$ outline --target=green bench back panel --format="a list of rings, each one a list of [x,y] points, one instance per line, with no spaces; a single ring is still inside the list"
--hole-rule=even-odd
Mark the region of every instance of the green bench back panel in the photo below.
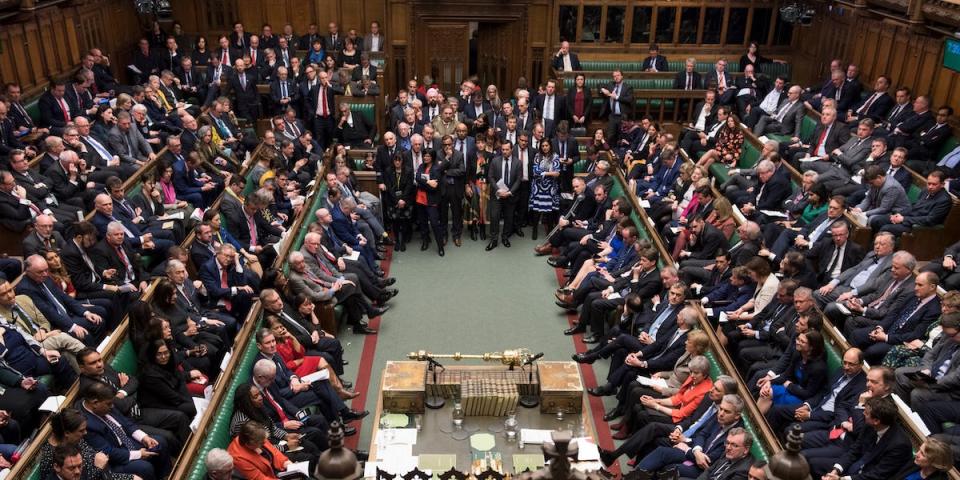
[[[574,174],[581,173],[587,173],[587,165],[589,164],[588,160],[582,159],[574,163]],[[585,149],[585,147],[581,146],[582,147]],[[580,152],[583,153],[585,152]]]
[[[252,167],[245,177],[245,185],[243,190],[241,194],[244,198],[255,191],[259,186],[254,184],[253,177],[253,170]]]
[[[950,137],[936,154],[936,160],[938,161],[941,159],[959,145],[960,145],[960,140],[956,137]]]
[[[813,133],[817,126],[817,121],[812,118],[805,115],[801,127],[801,138],[808,139],[812,137]]]
[[[919,197],[922,192],[921,187],[914,183],[911,183],[906,193],[911,204],[915,203]]]
[[[376,109],[374,103],[351,103],[350,106],[351,111],[354,112],[362,113],[367,120],[371,125],[376,125]]]
[[[38,104],[39,96],[32,100],[23,106],[27,113],[36,124],[40,119],[39,105]]]
[[[253,364],[258,351],[252,334],[243,353],[243,356],[235,371],[231,375],[232,379],[229,384],[228,389],[218,410],[218,414],[208,426],[206,436],[199,449],[194,453],[193,466],[189,474],[189,480],[204,480],[206,476],[205,458],[208,452],[214,448],[221,448],[226,449],[232,439],[229,433],[230,420],[232,416],[234,395],[236,388],[242,383],[249,381]],[[260,318],[254,332],[262,326],[262,318]]]
[[[125,373],[132,376],[138,374],[138,361],[136,352],[132,343],[128,338],[123,343],[111,361],[110,364],[116,371]]]

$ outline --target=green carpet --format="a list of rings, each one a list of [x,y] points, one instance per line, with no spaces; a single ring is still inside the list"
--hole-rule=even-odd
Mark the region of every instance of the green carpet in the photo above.
[[[523,238],[513,237],[511,249],[501,246],[490,252],[483,250],[487,242],[466,240],[460,249],[449,242],[445,257],[437,257],[435,243],[428,251],[420,252],[418,243],[408,245],[407,252],[394,252],[389,273],[396,278],[400,294],[391,303],[392,307],[382,320],[365,408],[374,411],[382,369],[387,360],[404,360],[408,352],[422,349],[438,353],[481,353],[521,347],[545,353],[544,360],[568,360],[574,350],[571,338],[562,334],[567,324],[566,316],[553,303],[553,293],[557,287],[556,275],[542,257],[535,257],[532,251],[537,242],[531,241],[528,227]],[[350,363],[346,368],[346,379],[356,379],[364,339],[345,331],[341,337]],[[367,448],[373,423],[365,420],[360,433],[359,448]]]

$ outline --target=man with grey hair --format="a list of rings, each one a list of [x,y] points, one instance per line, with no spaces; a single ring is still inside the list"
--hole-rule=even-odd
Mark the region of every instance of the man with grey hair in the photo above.
[[[752,184],[752,178],[757,176],[757,164],[752,168],[732,168],[728,170],[728,179],[720,185],[719,191],[726,196],[731,197],[737,192],[748,189]],[[771,153],[775,153],[779,151],[779,142],[775,140],[766,140],[763,144],[760,154],[760,159],[767,159]]]
[[[238,259],[236,249],[232,244],[220,244],[215,256],[205,264],[199,267],[199,276],[207,293],[208,299],[220,309],[237,319],[245,319],[252,303],[253,296],[259,287],[259,279],[254,275],[247,275],[241,263]]]
[[[880,284],[885,283],[885,275],[889,270],[893,257],[895,242],[894,236],[888,232],[881,232],[873,238],[873,249],[858,263],[841,271],[840,275],[832,279],[817,290],[814,295],[819,307],[823,308],[826,304],[832,302],[840,296],[848,292],[853,294],[845,298],[860,297],[865,293],[871,293],[877,290]]]
[[[148,161],[157,158],[149,144],[143,137],[139,130],[133,127],[133,120],[130,113],[121,111],[117,116],[117,122],[115,126],[111,128],[108,134],[108,143],[111,151],[115,152],[120,157],[121,161],[132,165],[141,166]]]
[[[104,272],[112,270],[116,273],[109,278],[105,278],[105,283],[116,285],[120,295],[117,299],[124,303],[133,302],[148,286],[146,273],[143,269],[140,257],[125,241],[125,227],[120,221],[111,221],[107,226],[106,234],[91,251],[91,258],[97,271]]]
[[[207,308],[200,299],[200,295],[206,295],[206,291],[202,281],[190,279],[186,266],[183,262],[177,259],[172,259],[167,262],[165,273],[167,278],[174,286],[176,290],[176,297],[175,302],[178,308],[197,324],[198,328],[203,331],[210,331],[222,337],[228,345],[232,344],[232,340],[238,329],[237,320],[230,315]]]
[[[673,446],[660,446],[644,457],[639,462],[636,469],[649,474],[674,469],[680,477],[695,478],[723,457],[727,438],[733,428],[742,427],[741,414],[745,403],[738,394],[725,394],[719,405],[715,416],[700,424],[694,433],[688,437],[682,434],[672,436],[671,440],[675,440]]]
[[[219,448],[214,448],[209,451],[204,462],[207,472],[207,480],[231,480],[233,474],[234,464],[232,456],[226,450]]]
[[[783,203],[789,196],[792,190],[788,179],[781,175],[777,174],[777,165],[769,158],[760,161],[757,167],[757,178],[754,184],[744,191],[739,193],[734,202],[739,206],[742,213],[749,219],[764,223],[762,211],[766,210],[779,211],[783,208]]]
[[[713,463],[696,480],[721,480],[745,478],[753,460],[750,453],[753,442],[753,436],[742,427],[736,427],[729,430],[727,435],[723,457]],[[692,480],[687,477],[682,480]]]
[[[725,395],[737,393],[738,383],[734,378],[727,375],[720,375],[713,383],[712,387],[704,396],[694,411],[675,425],[667,423],[652,422],[645,425],[630,436],[628,440],[615,450],[611,451],[600,449],[601,459],[606,466],[612,465],[621,456],[625,454],[631,457],[640,457],[651,451],[658,446],[668,447],[677,443],[684,439],[690,439],[706,423],[714,418]],[[649,388],[642,386],[637,382],[632,382],[628,401],[631,405],[638,403],[641,396],[651,392]],[[611,429],[622,430],[623,424],[611,425]]]
[[[856,295],[848,292],[841,295],[832,303],[826,305],[824,313],[842,332],[848,328],[859,328],[874,324],[886,316],[891,309],[896,308],[909,300],[913,296],[914,278],[914,271],[917,265],[917,261],[911,253],[904,251],[899,251],[893,254],[889,271],[885,272],[880,282],[875,284],[870,290],[858,291]]]
[[[69,333],[89,346],[96,345],[100,340],[102,331],[108,326],[104,320],[109,317],[105,308],[95,305],[85,305],[65,294],[53,281],[49,275],[49,267],[45,259],[39,255],[32,255],[26,258],[25,272],[16,288],[16,294],[29,296],[46,319],[56,328]]]

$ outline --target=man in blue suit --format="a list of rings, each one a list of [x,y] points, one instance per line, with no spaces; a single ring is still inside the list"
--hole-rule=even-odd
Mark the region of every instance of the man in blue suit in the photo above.
[[[929,325],[941,315],[941,306],[937,291],[939,280],[935,273],[923,272],[916,276],[914,291],[916,297],[904,303],[900,309],[892,310],[875,325],[854,329],[849,337],[851,343],[864,350],[864,359],[871,364],[878,364],[893,346],[924,338]]]
[[[660,154],[661,161],[654,173],[653,178],[649,181],[642,180],[637,181],[636,189],[637,195],[650,201],[665,197],[670,190],[679,175],[681,162],[677,162],[677,155],[675,150],[671,149],[666,149]]]
[[[788,432],[788,426],[795,422],[799,424],[804,432],[827,429],[844,421],[850,416],[849,410],[856,406],[859,396],[866,389],[866,376],[862,368],[862,353],[858,348],[850,347],[842,356],[842,368],[830,381],[829,387],[800,405],[775,405],[766,415],[773,432]]]
[[[669,447],[663,446],[658,447],[638,463],[637,469],[648,474],[675,469],[681,478],[696,478],[712,463],[720,459],[724,453],[726,437],[732,429],[741,425],[740,416],[743,409],[743,400],[736,394],[726,394],[723,398],[715,416],[707,421],[693,436],[688,442],[681,442]]]
[[[341,197],[339,201],[332,204],[330,210],[333,220],[331,226],[338,239],[361,253],[361,257],[366,261],[369,267],[375,271],[379,268],[376,262],[376,253],[374,245],[371,239],[367,239],[357,228],[352,217],[352,214],[357,205],[353,199]]]
[[[162,437],[153,438],[116,409],[113,404],[117,391],[112,387],[102,382],[92,382],[82,391],[81,411],[87,419],[87,431],[85,439],[95,450],[108,455],[110,468],[115,473],[127,473],[136,475],[145,480],[157,480],[165,477],[171,466],[168,448]]]
[[[25,260],[26,267],[25,274],[15,289],[17,294],[29,296],[43,315],[54,327],[70,334],[88,345],[97,345],[106,326],[105,321],[108,316],[107,311],[103,307],[92,305],[84,305],[65,294],[49,277],[49,268],[45,259],[39,255],[32,255]]]
[[[251,306],[254,293],[259,288],[259,280],[256,275],[248,275],[242,265],[237,259],[237,253],[236,248],[229,244],[221,244],[217,249],[217,254],[205,264],[200,267],[199,276],[206,290],[209,301],[233,317],[241,321],[246,318]]]
[[[97,194],[94,201],[95,213],[91,221],[98,230],[98,236],[101,240],[107,233],[107,228],[110,223],[115,221],[123,224],[125,231],[125,241],[140,254],[153,254],[158,260],[166,257],[168,250],[176,244],[172,241],[167,239],[155,238],[149,233],[142,233],[140,229],[129,220],[114,216],[114,206],[113,199],[107,193]]]
[[[910,231],[915,227],[931,227],[943,224],[952,207],[952,201],[949,194],[945,189],[946,176],[942,171],[936,170],[928,174],[926,180],[927,189],[907,211],[895,213],[886,218],[880,218],[873,221],[871,225],[883,231],[892,233],[897,236]]]
[[[823,476],[823,480],[837,480],[843,479],[860,480],[892,478],[906,464],[910,461],[912,454],[912,446],[909,438],[898,422],[897,406],[890,397],[883,398],[873,397],[866,401],[863,414],[867,427],[850,449],[845,450],[844,454],[837,460],[832,469]]]

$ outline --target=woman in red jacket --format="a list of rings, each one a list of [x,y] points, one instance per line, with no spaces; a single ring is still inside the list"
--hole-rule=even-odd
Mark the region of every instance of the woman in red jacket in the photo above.
[[[268,432],[265,426],[255,421],[249,421],[241,427],[239,435],[232,440],[227,449],[234,461],[234,471],[247,480],[278,480],[278,473],[285,471],[292,463],[287,457],[273,446],[268,440]]]

